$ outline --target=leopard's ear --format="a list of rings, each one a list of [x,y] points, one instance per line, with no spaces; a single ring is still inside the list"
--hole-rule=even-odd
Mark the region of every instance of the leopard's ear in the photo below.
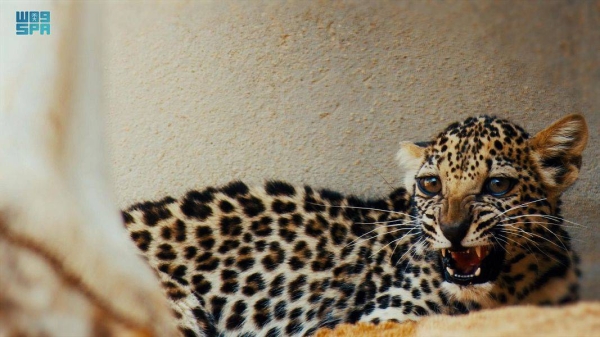
[[[532,149],[532,156],[534,161],[537,166],[544,184],[552,194],[559,195],[577,180],[582,160],[581,155],[587,143],[588,137],[588,131],[586,122],[583,116],[576,114],[571,114],[557,121],[534,136],[530,141]]]
[[[405,188],[410,192],[412,192],[415,181],[415,177],[423,163],[425,158],[425,151],[426,143],[413,143],[408,141],[400,142],[400,149],[396,157],[399,162],[400,167],[404,176],[403,180]]]

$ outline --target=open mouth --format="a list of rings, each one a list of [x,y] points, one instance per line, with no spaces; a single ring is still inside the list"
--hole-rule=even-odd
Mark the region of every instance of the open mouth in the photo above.
[[[492,246],[482,246],[454,249],[441,249],[440,253],[445,280],[454,283],[461,285],[478,284],[488,282],[494,280],[498,275],[501,269],[502,261],[504,257],[501,250],[496,249]]]

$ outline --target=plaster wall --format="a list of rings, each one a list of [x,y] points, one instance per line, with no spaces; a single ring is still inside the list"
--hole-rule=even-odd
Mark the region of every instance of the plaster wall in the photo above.
[[[452,122],[480,114],[493,114],[516,121],[533,134],[567,113],[583,113],[589,124],[591,136],[578,183],[565,195],[565,218],[586,225],[587,229],[574,229],[575,243],[582,253],[584,298],[600,299],[600,232],[596,228],[600,210],[600,20],[600,1],[560,1],[254,1],[110,2],[105,13],[105,90],[108,131],[116,193],[122,207],[137,200],[183,194],[186,190],[241,179],[251,184],[274,178],[370,197],[383,195],[401,181],[394,158],[401,140],[425,141]]]

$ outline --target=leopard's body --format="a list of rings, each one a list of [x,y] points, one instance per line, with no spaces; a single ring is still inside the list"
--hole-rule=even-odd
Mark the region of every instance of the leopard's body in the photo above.
[[[511,122],[489,117],[472,118],[450,126],[430,143],[424,145],[404,144],[399,155],[400,165],[404,167],[406,188],[399,188],[381,200],[362,200],[330,191],[295,186],[273,180],[259,187],[250,187],[238,181],[223,187],[190,192],[180,199],[166,198],[161,201],[138,203],[122,213],[134,241],[156,270],[170,299],[182,332],[186,335],[211,336],[221,335],[259,336],[310,335],[318,329],[344,322],[393,320],[402,321],[436,313],[457,314],[479,309],[519,303],[552,304],[568,302],[577,298],[577,262],[559,214],[559,196],[576,178],[587,133],[583,119],[578,116],[569,116],[533,137]]]

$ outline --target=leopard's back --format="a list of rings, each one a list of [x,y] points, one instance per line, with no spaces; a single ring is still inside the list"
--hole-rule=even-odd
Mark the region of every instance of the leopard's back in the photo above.
[[[333,326],[339,323],[366,320],[378,309],[398,308],[389,317],[397,320],[425,314],[440,307],[438,294],[440,282],[433,279],[437,274],[428,257],[413,248],[419,245],[411,234],[417,232],[409,220],[409,197],[404,189],[397,189],[388,199],[365,201],[327,190],[314,190],[308,187],[299,188],[283,182],[271,181],[262,186],[251,188],[238,181],[223,187],[188,192],[182,199],[165,198],[159,201],[136,204],[122,213],[133,240],[159,274],[184,332],[210,335],[218,332],[239,334],[262,332],[272,336],[309,334],[321,327]],[[393,285],[402,290],[391,295]],[[429,295],[422,291],[424,285]]]

